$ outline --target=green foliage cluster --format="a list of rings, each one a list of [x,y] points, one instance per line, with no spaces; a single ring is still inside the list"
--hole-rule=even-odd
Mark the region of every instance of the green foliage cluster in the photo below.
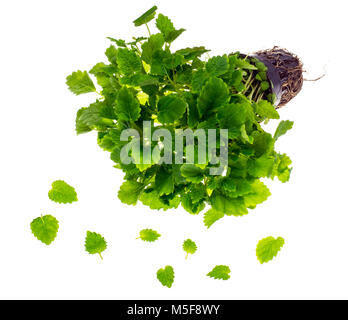
[[[292,121],[282,121],[274,136],[263,129],[262,124],[270,119],[279,119],[279,115],[272,103],[274,100],[267,77],[267,69],[263,63],[251,57],[247,57],[237,52],[227,55],[215,56],[205,60],[202,55],[209,51],[204,47],[190,47],[173,51],[170,44],[186,30],[176,29],[169,18],[161,14],[156,17],[156,6],[134,21],[135,27],[146,25],[149,32],[148,36],[134,38],[129,42],[119,39],[109,38],[112,43],[105,52],[108,62],[98,62],[89,72],[76,71],[66,78],[70,90],[77,95],[84,93],[97,91],[90,75],[94,77],[101,88],[98,99],[87,107],[78,110],[76,120],[76,133],[80,134],[94,130],[98,131],[98,143],[101,148],[110,152],[116,167],[122,170],[125,174],[123,183],[118,194],[121,201],[129,205],[134,205],[139,201],[153,209],[164,209],[176,208],[181,204],[184,209],[191,214],[199,214],[208,204],[212,208],[206,212],[204,220],[207,228],[225,215],[242,216],[267,199],[270,193],[260,178],[277,178],[282,182],[289,181],[291,160],[287,155],[278,153],[275,149],[275,141],[292,126]],[[120,151],[127,142],[120,141],[120,135],[123,129],[134,128],[143,136],[142,125],[144,120],[151,121],[152,129],[165,128],[173,132],[177,129],[229,129],[228,165],[225,176],[210,176],[209,169],[216,166],[207,160],[205,164],[159,164],[156,158],[149,164],[122,164],[120,157]],[[157,31],[151,34],[147,23],[155,19]],[[142,151],[138,154],[131,154],[133,159],[142,159]],[[151,146],[153,150],[159,143],[153,140]]]
[[[159,14],[156,20],[157,33],[150,34],[146,37],[135,38],[130,42],[113,38],[109,38],[113,43],[105,52],[109,63],[99,62],[88,72],[77,71],[68,76],[67,83],[71,91],[77,94],[97,91],[89,75],[93,75],[102,89],[99,98],[87,108],[82,108],[77,112],[76,123],[77,134],[98,130],[98,143],[103,149],[111,152],[111,159],[116,162],[116,166],[125,172],[125,181],[119,191],[120,201],[133,206],[139,201],[153,209],[163,209],[176,208],[181,204],[185,210],[192,214],[199,214],[208,203],[213,208],[206,213],[205,222],[209,228],[213,222],[225,215],[245,215],[258,204],[266,200],[270,193],[266,186],[259,179],[264,177],[277,178],[283,182],[289,181],[291,160],[287,155],[277,153],[273,147],[277,138],[293,126],[291,121],[281,123],[274,136],[266,132],[261,126],[261,122],[280,118],[271,102],[274,97],[265,94],[269,88],[266,73],[267,69],[263,63],[252,58],[243,57],[238,53],[213,57],[205,61],[200,57],[209,50],[202,47],[187,48],[171,52],[170,45],[185,29],[176,29],[168,17]],[[229,158],[226,176],[211,176],[208,172],[213,165],[208,161],[203,165],[181,164],[157,164],[154,158],[151,164],[122,164],[120,158],[120,150],[127,143],[120,140],[121,130],[129,128],[138,129],[142,135],[141,127],[144,120],[151,121],[152,128],[166,128],[173,132],[177,129],[229,129]],[[134,21],[135,26],[146,24],[155,18],[156,6]],[[142,155],[132,155],[133,159],[142,159]],[[155,140],[151,148],[158,146]]]

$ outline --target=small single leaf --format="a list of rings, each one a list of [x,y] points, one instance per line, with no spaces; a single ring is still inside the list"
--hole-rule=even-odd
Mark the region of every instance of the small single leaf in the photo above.
[[[66,78],[66,83],[69,87],[70,91],[77,95],[84,94],[82,93],[96,92],[95,86],[94,86],[93,82],[86,71],[83,72],[79,70],[75,72],[74,72]]]
[[[142,229],[139,234],[139,238],[144,241],[150,242],[154,242],[155,241],[161,236],[157,231],[150,229]]]
[[[222,212],[215,210],[213,208],[209,210],[204,214],[204,223],[207,228],[210,228],[215,222],[224,217],[225,214]]]
[[[162,14],[159,14],[156,21],[156,25],[159,30],[163,35],[165,39],[170,33],[171,32],[175,30],[174,26],[170,19]]]
[[[208,73],[212,76],[218,76],[222,75],[228,71],[229,69],[229,61],[227,55],[223,55],[225,56],[217,56],[210,58],[206,64],[206,69]]]
[[[135,205],[142,191],[144,186],[140,183],[136,181],[128,180],[130,181],[125,181],[121,186],[118,192],[118,197],[121,201],[123,203],[130,205]]]
[[[117,50],[117,63],[120,70],[123,74],[128,75],[133,75],[134,73],[141,72],[142,70],[142,63],[140,58],[134,51],[130,50],[127,48],[121,48]]]
[[[100,258],[103,259],[102,255],[101,254],[107,247],[107,243],[103,237],[99,234],[94,232],[88,231],[87,232],[87,233],[85,241],[85,250],[90,254],[99,254]]]
[[[215,279],[224,280],[228,280],[230,277],[230,272],[231,272],[229,267],[224,265],[217,265],[219,266],[215,266],[212,271],[207,274],[207,276],[208,276]]]
[[[155,182],[155,186],[157,191],[160,196],[164,194],[169,194],[173,193],[174,189],[174,178],[172,173],[167,171],[165,168],[161,167],[158,171],[156,175]]]
[[[183,100],[177,96],[173,94],[167,96],[161,97],[158,103],[158,120],[162,123],[172,123],[177,120],[180,119],[186,110],[187,106],[187,103]]]
[[[157,278],[161,283],[164,286],[171,288],[174,281],[174,271],[173,267],[169,266],[166,266],[163,270],[163,268],[158,270],[157,273]]]
[[[279,124],[276,130],[274,135],[274,139],[276,140],[281,136],[285,134],[286,134],[286,132],[292,128],[294,123],[293,121],[286,120],[282,120]]]
[[[42,242],[47,245],[51,244],[54,240],[56,238],[59,227],[59,223],[57,219],[54,217],[50,215],[44,215],[46,216],[42,216],[35,219],[31,222],[31,228],[32,232],[36,238]]]
[[[62,180],[57,180],[52,183],[52,187],[48,194],[49,199],[55,202],[60,203],[64,203],[64,204],[73,202],[78,201],[77,196],[77,194],[74,188]]]
[[[215,112],[217,108],[224,104],[228,101],[229,95],[229,91],[227,86],[222,79],[217,78],[213,77],[207,81],[202,90],[198,99],[198,108],[199,114],[201,118],[205,116]]]
[[[190,239],[188,239],[184,241],[183,246],[183,250],[187,253],[186,258],[186,260],[189,254],[194,254],[197,250],[197,246],[195,242]]]
[[[157,7],[158,6],[154,6],[151,8],[143,14],[140,17],[133,21],[134,25],[136,26],[140,26],[147,23],[153,19],[154,19],[156,13]]]
[[[265,100],[261,100],[255,104],[256,109],[255,111],[261,118],[274,119],[279,119],[279,115],[274,106],[268,101]]]
[[[183,164],[181,167],[181,172],[182,176],[186,178],[186,180],[191,181],[189,182],[199,183],[203,178],[203,170],[193,164]]]
[[[140,114],[140,106],[138,101],[134,96],[131,90],[126,87],[122,87],[119,91],[117,96],[115,110],[118,119],[126,121],[135,121],[139,118]]]
[[[256,255],[261,264],[268,262],[277,256],[278,252],[280,251],[283,246],[285,242],[283,238],[279,237],[276,240],[274,237],[270,236],[259,241],[257,245],[256,251]]]

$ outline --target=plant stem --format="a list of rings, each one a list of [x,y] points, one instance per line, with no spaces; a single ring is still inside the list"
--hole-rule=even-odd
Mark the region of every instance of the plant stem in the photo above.
[[[102,253],[98,253],[101,259],[102,261],[103,259],[103,258],[101,254]]]
[[[151,35],[151,34],[148,24],[146,22],[145,26],[146,25],[149,35],[150,37]]]

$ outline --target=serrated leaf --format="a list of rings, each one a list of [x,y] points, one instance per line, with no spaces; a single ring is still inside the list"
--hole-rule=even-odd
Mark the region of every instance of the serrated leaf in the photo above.
[[[225,56],[217,56],[210,58],[206,64],[206,69],[208,73],[212,76],[219,76],[225,74],[229,69],[229,61],[227,55],[223,55]]]
[[[89,126],[85,123],[82,120],[81,122],[81,118],[82,114],[88,109],[85,107],[78,109],[76,116],[75,125],[76,132],[77,134],[81,134],[89,132],[93,130],[93,128]]]
[[[164,194],[171,194],[174,190],[174,179],[173,174],[161,166],[157,172],[155,179],[155,186],[157,191],[160,196]]]
[[[158,120],[162,123],[172,123],[177,120],[180,119],[186,110],[187,106],[187,103],[176,95],[175,94],[171,94],[160,98],[159,102],[158,103]]]
[[[203,179],[203,170],[193,164],[183,164],[181,167],[181,172],[182,176],[186,178],[186,180],[191,182],[198,183]]]
[[[293,121],[286,120],[282,120],[279,124],[274,134],[274,137],[275,141],[281,136],[285,134],[286,134],[286,132],[292,128],[294,123]]]
[[[203,54],[210,51],[211,50],[207,50],[205,47],[201,46],[199,47],[186,48],[178,50],[177,49],[176,53],[182,55],[185,59],[189,61],[201,56]]]
[[[222,212],[216,210],[212,208],[211,207],[204,215],[204,223],[207,228],[210,228],[215,222],[224,217],[225,214]]]
[[[161,236],[157,231],[150,229],[142,229],[139,234],[139,238],[144,241],[150,242],[154,242],[155,241]]]
[[[274,162],[272,171],[271,178],[278,177],[279,181],[283,182],[284,183],[288,181],[290,177],[290,175],[292,168],[288,167],[290,166],[292,162],[290,158],[285,154],[276,154],[276,156]]]
[[[175,30],[174,26],[170,19],[162,14],[159,14],[156,21],[156,25],[159,30],[163,35],[167,42],[167,39],[166,39],[169,33]]]
[[[30,225],[32,233],[33,233],[36,238],[42,242],[47,245],[51,244],[54,240],[56,238],[59,227],[59,223],[57,219],[54,217],[50,215],[46,215],[37,218],[32,221]]]
[[[199,70],[194,73],[193,72],[192,81],[192,91],[196,93],[200,92],[203,87],[208,79],[209,79],[209,75],[206,71],[202,70]]]
[[[78,95],[91,92],[96,92],[95,86],[94,86],[93,82],[86,71],[81,72],[83,71],[77,70],[79,71],[74,72],[66,78],[66,83],[68,86],[70,91],[77,95]]]
[[[143,71],[142,70],[142,63],[140,57],[133,51],[126,48],[119,48],[117,51],[117,62],[120,72],[121,72],[126,75],[131,75],[135,73]]]
[[[176,208],[179,206],[180,202],[180,198],[177,196],[167,198],[164,196],[159,196],[158,192],[154,189],[150,189],[152,188],[146,190],[142,193],[140,197],[140,201],[145,205],[150,207],[151,209],[155,210],[159,210],[163,209],[165,211],[172,208]]]
[[[249,212],[248,211],[243,198],[242,197],[232,198],[229,197],[216,190],[214,190],[211,196],[211,202],[212,208],[216,210],[217,211],[225,213],[227,215],[241,216],[246,214]]]
[[[118,197],[121,201],[123,203],[130,205],[135,205],[140,195],[143,190],[144,185],[136,181],[128,180],[130,181],[125,181],[121,186],[118,192]]]
[[[214,267],[212,271],[207,274],[209,277],[220,280],[228,280],[230,277],[230,272],[231,272],[229,267],[224,265],[218,265]]]
[[[151,8],[143,14],[140,17],[133,21],[134,25],[136,26],[140,26],[147,23],[153,19],[155,19],[154,18],[156,14],[157,6],[154,6]]]
[[[123,47],[127,47],[126,42],[125,40],[112,38],[113,37],[107,37],[107,39],[109,39],[111,41],[116,43],[118,45],[116,46]]]
[[[173,267],[169,266],[166,266],[163,270],[163,268],[158,270],[157,273],[157,278],[161,283],[164,286],[171,288],[174,281],[174,271]]]
[[[142,58],[147,64],[151,64],[152,62],[153,56],[156,51],[161,50],[164,44],[164,38],[162,34],[161,33],[157,33],[150,36],[147,41],[142,44]]]
[[[105,54],[107,57],[110,63],[111,62],[112,64],[116,64],[117,62],[117,53],[118,51],[114,45],[111,45],[106,49]]]
[[[102,255],[101,254],[107,247],[107,243],[103,237],[99,234],[94,232],[88,231],[87,232],[87,233],[85,241],[85,250],[90,254],[99,254],[100,258],[103,259]]]
[[[258,180],[255,180],[251,185],[251,191],[244,195],[244,202],[246,207],[251,208],[252,208],[261,203],[267,200],[267,198],[272,194],[264,183]]]
[[[268,101],[264,100],[261,100],[255,104],[255,110],[258,115],[262,118],[271,119],[279,119],[279,115],[277,111],[273,105]]]
[[[115,112],[118,118],[119,119],[125,121],[135,121],[139,118],[140,114],[140,106],[138,101],[134,96],[132,91],[126,87],[123,87],[119,90],[116,101]]]
[[[170,43],[177,39],[182,33],[186,31],[186,29],[182,28],[180,29],[171,31],[171,33],[170,31],[166,37],[166,42]]]
[[[183,250],[187,253],[186,258],[187,259],[189,254],[194,254],[197,250],[197,246],[195,242],[190,239],[188,239],[184,241],[183,246]]]
[[[283,238],[279,237],[276,240],[274,237],[270,236],[259,241],[257,245],[256,251],[256,255],[261,264],[271,261],[276,256],[283,246],[285,242]]]
[[[78,201],[77,196],[77,194],[74,188],[62,180],[57,180],[52,183],[52,187],[48,194],[49,199],[55,202],[60,203],[64,203],[64,204],[73,202]]]
[[[229,91],[227,86],[222,79],[217,78],[213,77],[208,80],[202,89],[198,99],[198,109],[200,117],[206,116],[216,111],[216,109],[228,101],[229,95]]]
[[[181,196],[181,204],[184,209],[189,213],[194,215],[198,214],[205,208],[205,204],[204,199],[199,200],[201,201],[193,202],[190,194],[185,194]]]
[[[243,134],[241,126],[245,125],[244,126],[245,135],[249,131],[253,123],[254,119],[254,114],[252,110],[251,104],[247,102],[237,103],[227,104],[219,108],[217,114],[217,118],[220,124],[221,128],[229,129],[229,138],[233,139],[239,137]],[[248,142],[253,141],[252,137],[247,136]]]

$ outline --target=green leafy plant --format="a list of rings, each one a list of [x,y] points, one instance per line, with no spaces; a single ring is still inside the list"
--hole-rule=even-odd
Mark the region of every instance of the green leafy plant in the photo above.
[[[224,265],[218,265],[214,267],[212,271],[207,274],[209,277],[220,280],[228,280],[230,277],[230,272],[231,272],[229,267]]]
[[[77,196],[77,194],[74,188],[62,180],[57,180],[52,183],[52,187],[48,194],[49,199],[50,199],[55,202],[60,203],[64,203],[64,204],[73,202],[78,201]]]
[[[94,232],[88,231],[87,232],[87,233],[85,241],[85,250],[90,254],[97,254],[99,255],[102,260],[103,258],[101,254],[107,247],[107,243],[103,237],[99,234]]]
[[[274,136],[264,130],[262,124],[271,119],[280,119],[274,105],[275,98],[267,80],[267,67],[256,58],[245,56],[237,52],[205,59],[202,55],[209,51],[204,47],[189,47],[175,51],[171,51],[171,43],[186,30],[176,29],[169,18],[161,14],[156,17],[156,7],[154,7],[133,22],[136,27],[146,25],[148,36],[136,37],[129,41],[108,37],[112,43],[105,52],[108,62],[99,62],[89,71],[75,71],[67,79],[68,88],[77,95],[97,91],[99,95],[93,103],[78,110],[76,118],[76,133],[80,134],[94,130],[98,132],[98,143],[101,148],[111,153],[111,158],[115,163],[115,167],[121,169],[126,175],[117,197],[124,203],[133,206],[139,201],[153,209],[166,210],[181,206],[191,214],[199,214],[208,204],[212,208],[205,213],[204,222],[208,228],[224,216],[243,216],[269,197],[270,192],[260,178],[277,178],[282,182],[289,181],[291,160],[287,155],[278,153],[275,149],[275,141],[292,126],[292,121],[281,122]],[[170,164],[161,163],[159,152],[156,158],[154,151],[159,145],[159,141],[147,141],[153,153],[149,163],[144,162],[144,134],[143,121],[149,121],[152,129],[166,129],[172,132],[179,129],[202,129],[207,133],[209,129],[228,129],[228,162],[222,175],[211,175],[209,170],[217,166],[208,157],[203,164],[194,163]],[[122,131],[130,128],[139,131],[139,138],[133,137],[132,143],[140,142],[142,149],[138,152],[131,150],[129,154],[135,163],[122,163],[121,150],[129,141],[120,140]],[[152,33],[148,23],[156,18],[156,31]],[[99,88],[97,89],[90,75],[95,78]],[[193,147],[198,148],[197,140]]]
[[[140,231],[139,236],[137,239],[141,239],[141,240],[149,242],[153,242],[155,241],[161,236],[158,232],[151,229],[144,229]]]
[[[30,225],[32,232],[36,238],[42,242],[47,245],[49,245],[55,240],[59,228],[59,224],[58,220],[54,217],[50,215],[46,215],[37,218],[32,221]]]
[[[261,264],[271,261],[276,256],[283,246],[285,242],[283,238],[279,236],[276,240],[274,237],[270,236],[259,241],[257,245],[256,251],[256,255]]]
[[[165,266],[167,267],[158,270],[157,273],[157,278],[161,283],[164,286],[171,288],[174,281],[174,271],[173,267],[169,266]]]
[[[195,242],[190,239],[188,239],[184,241],[183,246],[183,250],[187,253],[186,255],[186,259],[187,259],[189,254],[194,254],[197,250],[197,246]]]

